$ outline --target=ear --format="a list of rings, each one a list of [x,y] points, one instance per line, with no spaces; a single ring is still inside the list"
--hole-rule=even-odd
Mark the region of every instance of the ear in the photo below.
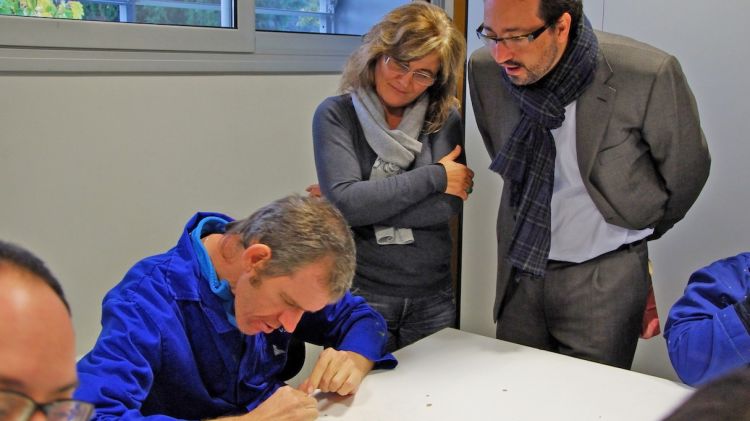
[[[567,42],[569,38],[571,26],[572,18],[569,12],[564,12],[558,19],[554,28],[555,34],[559,41],[563,42]]]
[[[245,249],[242,255],[243,266],[244,270],[249,272],[252,268],[258,269],[262,268],[265,263],[271,259],[272,253],[270,247],[264,244],[256,243]]]

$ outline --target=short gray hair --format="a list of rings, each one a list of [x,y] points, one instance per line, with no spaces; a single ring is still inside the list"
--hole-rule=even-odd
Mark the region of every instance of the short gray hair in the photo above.
[[[328,284],[332,300],[340,298],[351,286],[356,263],[355,246],[351,231],[342,214],[327,199],[292,195],[275,201],[256,211],[248,218],[231,222],[226,226],[226,234],[240,236],[241,242],[245,248],[255,243],[264,244],[271,249],[271,258],[259,274],[265,276],[284,276],[292,274],[303,267],[327,257],[333,258],[334,262]]]

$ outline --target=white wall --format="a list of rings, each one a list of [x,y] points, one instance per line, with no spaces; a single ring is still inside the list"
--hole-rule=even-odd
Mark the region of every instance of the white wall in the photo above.
[[[649,245],[655,269],[654,286],[663,329],[669,307],[681,294],[690,273],[714,260],[748,250],[750,231],[746,209],[750,208],[750,197],[744,187],[750,175],[750,143],[746,139],[750,129],[750,108],[743,100],[750,97],[750,88],[745,73],[750,64],[746,43],[750,34],[744,18],[750,14],[750,3],[739,0],[721,2],[721,8],[714,3],[691,0],[639,0],[621,1],[585,0],[583,8],[596,28],[631,36],[674,54],[680,61],[697,99],[703,125],[713,160],[711,174],[701,196],[683,221],[679,223],[663,238]],[[466,141],[470,165],[476,172],[474,193],[465,208],[464,223],[462,303],[462,329],[494,337],[491,311],[494,292],[496,244],[494,238],[495,219],[501,184],[500,177],[487,170],[490,162],[477,129],[469,101],[467,101]],[[659,376],[676,379],[667,356],[662,336],[639,343],[634,370]],[[482,1],[469,2],[468,28],[476,28],[482,20]],[[469,36],[469,52],[481,47],[476,38]]]
[[[292,192],[304,193],[305,186],[316,181],[311,142],[311,118],[316,105],[325,97],[336,93],[337,75],[307,76],[5,76],[0,76],[0,199],[0,238],[24,245],[43,258],[62,282],[72,306],[79,354],[91,348],[99,331],[101,298],[139,258],[166,250],[175,244],[186,221],[196,210],[220,211],[241,218],[264,204]]]

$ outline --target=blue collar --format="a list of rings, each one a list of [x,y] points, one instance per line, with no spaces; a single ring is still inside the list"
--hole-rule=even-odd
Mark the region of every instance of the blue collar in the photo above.
[[[198,261],[201,274],[208,280],[211,291],[220,298],[228,320],[234,327],[237,327],[234,311],[234,296],[231,291],[229,283],[225,280],[219,279],[207,252],[200,238],[213,233],[224,233],[226,224],[230,221],[214,216],[210,216],[201,220],[190,234],[192,242]]]

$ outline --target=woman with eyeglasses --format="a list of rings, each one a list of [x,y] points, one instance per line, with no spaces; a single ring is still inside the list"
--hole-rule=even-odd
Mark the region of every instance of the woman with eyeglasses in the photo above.
[[[450,269],[452,245],[449,220],[458,214],[472,190],[473,172],[466,166],[461,147],[463,133],[455,92],[465,58],[465,40],[442,9],[424,2],[413,2],[392,10],[363,37],[363,43],[349,58],[340,83],[341,95],[328,98],[319,105],[313,120],[314,153],[320,192],[340,209],[352,227],[357,245],[357,266],[352,292],[364,297],[387,321],[389,334],[387,351],[393,351],[455,323],[455,306]],[[314,195],[318,186],[307,189]]]

